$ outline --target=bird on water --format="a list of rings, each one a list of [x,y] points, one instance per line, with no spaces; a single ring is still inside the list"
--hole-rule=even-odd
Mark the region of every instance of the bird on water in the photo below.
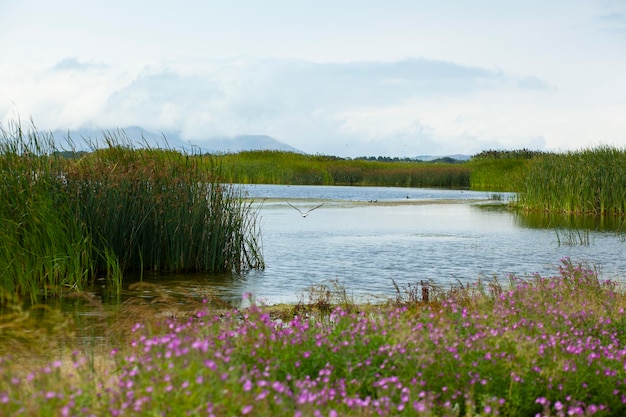
[[[287,202],[287,204],[296,210],[301,214],[303,218],[306,218],[309,214],[312,211],[324,205],[324,203],[318,205],[304,212],[298,208],[292,205],[291,203]]]

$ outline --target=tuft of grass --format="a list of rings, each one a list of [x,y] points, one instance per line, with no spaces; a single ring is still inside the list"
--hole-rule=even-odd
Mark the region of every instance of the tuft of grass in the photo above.
[[[300,300],[294,308],[294,312],[315,311],[327,316],[335,307],[340,306],[349,311],[356,308],[357,304],[353,298],[349,296],[345,287],[336,279],[331,279],[325,282],[310,285],[306,293],[300,296]]]
[[[578,229],[562,229],[556,228],[555,231],[556,236],[558,245],[571,246],[589,246],[591,242],[590,235],[590,231],[587,229],[582,230]]]

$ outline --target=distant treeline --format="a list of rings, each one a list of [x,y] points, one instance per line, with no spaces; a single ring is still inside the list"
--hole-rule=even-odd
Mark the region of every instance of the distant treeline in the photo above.
[[[549,154],[549,152],[542,151],[536,150],[532,150],[525,148],[514,150],[486,150],[472,156],[472,159],[531,159],[535,157]]]
[[[465,161],[463,161],[449,157],[445,157],[437,158],[430,160],[426,161],[416,158],[410,158],[406,157],[402,158],[396,157],[388,157],[380,156],[376,157],[372,156],[362,156],[354,158],[356,160],[361,160],[383,162],[416,162],[447,163],[461,163]]]

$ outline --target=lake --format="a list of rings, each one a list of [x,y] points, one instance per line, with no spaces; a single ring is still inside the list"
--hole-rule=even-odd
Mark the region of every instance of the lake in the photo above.
[[[336,282],[345,287],[349,295],[359,299],[395,295],[392,279],[401,287],[427,279],[445,287],[459,282],[472,283],[478,279],[496,276],[505,284],[510,273],[522,277],[538,273],[545,275],[555,274],[562,258],[569,257],[574,261],[586,261],[600,272],[603,279],[621,279],[626,269],[626,246],[624,235],[618,232],[620,225],[606,219],[523,216],[505,209],[505,203],[515,195],[497,192],[498,201],[493,200],[494,193],[456,190],[372,187],[249,185],[243,188],[258,209],[258,220],[261,230],[265,269],[235,276],[171,275],[145,276],[145,280],[162,286],[170,291],[200,296],[208,291],[225,300],[237,302],[245,292],[268,304],[297,302],[303,300],[310,285]],[[323,203],[304,218],[294,207],[304,212]]]

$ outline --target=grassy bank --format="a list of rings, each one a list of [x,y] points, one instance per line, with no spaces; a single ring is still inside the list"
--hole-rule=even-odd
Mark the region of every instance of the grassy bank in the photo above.
[[[97,277],[104,276],[111,291],[118,291],[124,271],[149,269],[154,270],[223,272],[264,266],[257,240],[256,213],[234,187],[224,184],[217,166],[195,156],[178,152],[153,149],[135,149],[122,132],[104,132],[97,144],[91,140],[82,145],[91,146],[91,152],[78,154],[58,147],[53,137],[33,128],[25,132],[18,122],[2,129],[0,141],[0,195],[3,199],[0,210],[0,291],[8,296],[19,295],[35,300],[39,297],[83,289]]]
[[[396,161],[388,162],[346,159],[320,155],[307,155],[289,152],[269,151],[249,151],[233,154],[215,155],[216,159],[221,166],[226,180],[233,183],[296,184],[305,185],[349,185],[372,186],[428,187],[469,188],[469,168],[463,164]]]
[[[386,306],[362,306],[346,303],[326,314],[294,310],[292,318],[274,319],[262,308],[216,312],[201,308],[191,319],[169,320],[159,325],[147,320],[134,326],[128,340],[101,357],[67,347],[45,364],[6,356],[0,361],[0,414],[44,416],[71,415],[107,415],[124,416],[181,415],[238,416],[249,415],[298,416],[566,416],[622,416],[626,411],[626,357],[626,295],[613,283],[599,280],[593,271],[565,259],[555,277],[511,278],[507,286],[493,281],[458,287],[431,297],[428,303],[403,297]]]

